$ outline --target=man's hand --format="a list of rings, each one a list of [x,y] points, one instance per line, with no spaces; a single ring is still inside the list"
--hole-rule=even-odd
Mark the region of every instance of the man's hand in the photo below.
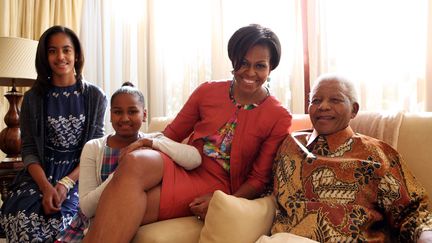
[[[419,240],[418,238],[417,243],[432,243],[432,231],[423,231],[420,235]]]

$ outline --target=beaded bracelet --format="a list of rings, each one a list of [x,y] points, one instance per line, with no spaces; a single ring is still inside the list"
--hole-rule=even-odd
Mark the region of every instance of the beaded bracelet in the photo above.
[[[63,177],[60,181],[57,182],[65,186],[68,192],[75,186],[75,181],[74,181],[70,178],[67,176]]]

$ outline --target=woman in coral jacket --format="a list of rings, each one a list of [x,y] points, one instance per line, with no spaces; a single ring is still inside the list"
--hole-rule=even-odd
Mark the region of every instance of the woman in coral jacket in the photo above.
[[[194,215],[204,220],[213,191],[218,190],[240,197],[252,199],[260,196],[270,179],[273,160],[279,145],[286,136],[291,122],[291,115],[270,93],[265,85],[270,73],[279,64],[281,49],[279,39],[270,29],[257,25],[249,25],[236,31],[230,39],[228,45],[228,54],[233,66],[234,79],[227,81],[207,82],[199,86],[193,93],[172,123],[163,131],[164,135],[175,141],[181,141],[190,136],[188,143],[196,147],[202,155],[202,165],[195,170],[187,171],[159,152],[151,150],[134,150],[141,145],[139,140],[126,150],[115,175],[101,196],[94,222],[83,242],[129,242],[140,225],[166,219]],[[122,225],[122,230],[118,230],[118,225]]]

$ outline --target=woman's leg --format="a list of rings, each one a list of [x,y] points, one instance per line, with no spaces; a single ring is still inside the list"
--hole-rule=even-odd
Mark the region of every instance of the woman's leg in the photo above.
[[[160,198],[161,188],[159,184],[158,186],[154,187],[148,191],[147,192],[147,205],[146,210],[142,219],[141,225],[152,223],[158,220],[159,214]]]
[[[83,242],[89,242],[93,243],[100,242],[129,242],[133,237],[142,222],[152,222],[157,220],[159,205],[159,198],[160,193],[157,192],[163,176],[163,160],[159,152],[148,149],[141,149],[133,152],[127,155],[121,160],[113,178],[107,186],[101,196],[96,212],[94,221],[89,230]]]

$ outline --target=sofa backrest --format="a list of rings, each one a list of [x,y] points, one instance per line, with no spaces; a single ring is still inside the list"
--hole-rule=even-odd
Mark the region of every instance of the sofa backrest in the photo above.
[[[403,117],[399,133],[397,149],[402,156],[415,177],[424,185],[429,195],[429,202],[430,200],[429,208],[432,209],[432,153],[428,153],[432,150],[432,112],[427,112],[425,113],[405,113]]]
[[[429,207],[432,209],[432,156],[429,152],[430,148],[432,151],[432,112],[420,113],[404,113],[393,115],[388,113],[370,112],[360,112],[353,122],[353,128],[356,132],[356,128],[361,129],[363,134],[370,136],[377,137],[384,140],[389,139],[396,139],[389,135],[394,135],[393,132],[385,131],[381,134],[376,134],[381,129],[364,129],[356,123],[366,123],[371,126],[370,119],[373,115],[373,126],[382,126],[386,128],[392,127],[392,129],[397,129],[396,138],[397,144],[396,148],[403,158],[413,174],[425,187],[429,195]],[[312,125],[308,114],[293,114],[292,124],[290,128],[290,132],[305,129],[310,129]],[[158,117],[152,118],[147,130],[148,132],[159,131],[163,130],[168,123],[172,122],[173,117]],[[393,141],[387,141],[390,145]],[[367,134],[371,132],[375,134]]]

